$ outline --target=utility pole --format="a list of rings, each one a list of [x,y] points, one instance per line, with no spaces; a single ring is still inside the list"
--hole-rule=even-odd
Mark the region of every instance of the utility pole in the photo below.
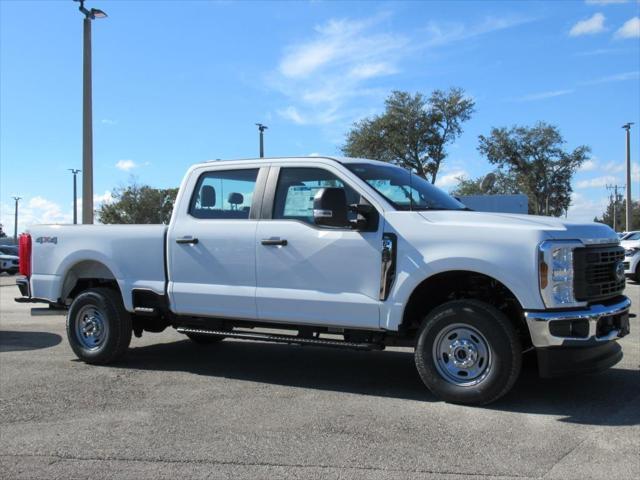
[[[264,131],[269,128],[267,126],[260,123],[255,123],[258,127],[259,133],[259,148],[260,158],[264,158],[264,138],[263,140]]]
[[[610,194],[610,200],[613,204],[613,230],[617,232],[617,206],[619,201],[623,194],[617,192],[619,190],[624,191],[625,187],[621,187],[617,185],[606,185],[606,189],[615,193]]]
[[[107,14],[101,10],[93,8],[89,10],[84,7],[84,0],[73,0],[80,3],[79,10],[84,15],[83,26],[83,165],[83,187],[82,218],[83,224],[93,224],[93,141],[92,118],[92,62],[91,39],[91,24],[94,19],[106,18]]]
[[[630,143],[630,130],[633,123],[629,122],[621,127],[626,130],[626,231],[631,231],[632,209],[631,177]]]
[[[77,225],[77,173],[81,172],[81,170],[77,169],[67,169],[72,172],[73,176],[73,223]]]
[[[18,227],[18,206],[19,200],[23,197],[15,196],[11,198],[13,198],[15,202],[15,207],[14,228],[14,241],[17,245],[18,241],[17,235]]]

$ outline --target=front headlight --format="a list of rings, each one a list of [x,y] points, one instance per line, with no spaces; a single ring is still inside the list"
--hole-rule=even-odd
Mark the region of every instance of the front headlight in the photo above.
[[[582,243],[577,241],[565,242],[550,242],[549,241],[541,243],[539,254],[539,282],[542,297],[547,308],[554,308],[571,306],[577,303],[574,296],[573,286],[574,280],[573,252],[575,248],[582,247]]]
[[[625,255],[626,257],[630,257],[634,256],[637,252],[640,252],[640,248],[636,247],[632,247],[634,248],[625,249]]]

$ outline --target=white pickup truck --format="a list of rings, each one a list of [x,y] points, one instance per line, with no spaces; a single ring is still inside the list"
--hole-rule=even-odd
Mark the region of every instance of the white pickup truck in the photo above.
[[[212,344],[226,337],[241,339],[369,350],[393,346],[414,347],[416,367],[427,388],[444,400],[464,404],[487,404],[507,393],[519,376],[523,353],[535,349],[542,377],[598,371],[615,365],[623,356],[617,339],[629,333],[629,299],[625,297],[624,253],[613,230],[601,224],[571,224],[555,218],[474,212],[421,178],[393,165],[369,160],[313,157],[218,161],[195,165],[184,176],[169,225],[36,226],[20,238],[21,302],[48,302],[53,308],[68,308],[67,335],[74,354],[88,363],[105,364],[120,358],[128,348],[132,336],[173,327],[197,343]]]

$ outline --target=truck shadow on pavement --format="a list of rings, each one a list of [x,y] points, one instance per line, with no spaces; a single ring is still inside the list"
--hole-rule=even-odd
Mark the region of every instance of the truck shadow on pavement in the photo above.
[[[59,344],[63,340],[61,336],[53,333],[45,332],[19,331],[3,331],[0,331],[0,352],[22,351],[48,348]]]
[[[218,344],[200,347],[188,340],[133,348],[117,368],[163,371],[182,371],[212,378],[219,377],[277,385],[425,402],[440,402],[424,386],[416,371],[412,351],[360,352],[313,347],[299,347],[265,343],[252,343],[226,340]],[[525,362],[521,376],[511,392],[497,402],[481,409],[520,413],[559,416],[558,421],[581,424],[611,426],[640,424],[640,374],[639,370],[612,369],[601,374],[548,380],[538,378],[535,357],[529,357]]]

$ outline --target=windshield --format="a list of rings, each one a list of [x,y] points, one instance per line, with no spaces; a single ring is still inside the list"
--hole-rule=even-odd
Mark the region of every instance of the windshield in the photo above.
[[[398,210],[468,210],[464,205],[430,183],[426,180],[402,168],[391,165],[379,165],[364,163],[345,164],[345,166],[372,187]]]

